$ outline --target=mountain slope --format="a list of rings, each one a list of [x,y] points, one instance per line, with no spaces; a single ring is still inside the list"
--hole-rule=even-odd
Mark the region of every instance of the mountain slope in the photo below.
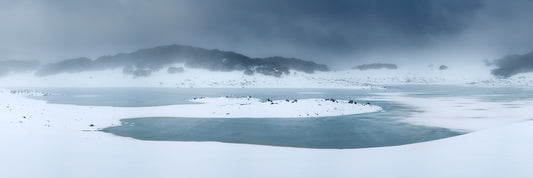
[[[244,71],[245,74],[250,75],[257,73],[266,75],[279,77],[284,74],[288,74],[290,69],[307,73],[312,73],[316,71],[329,71],[328,67],[325,65],[293,58],[276,57],[262,58],[253,58],[237,53],[229,51],[223,51],[215,49],[211,50],[196,47],[180,45],[169,45],[146,49],[142,49],[131,53],[121,53],[110,56],[102,56],[94,60],[87,58],[81,58],[69,59],[46,65],[35,73],[39,76],[44,76],[67,72],[69,73],[104,70],[122,68],[124,74],[139,76],[145,76],[170,66],[177,63],[184,63],[187,67],[194,68],[207,69],[213,71]]]

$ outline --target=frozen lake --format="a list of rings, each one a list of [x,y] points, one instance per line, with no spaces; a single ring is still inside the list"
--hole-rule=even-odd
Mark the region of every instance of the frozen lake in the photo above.
[[[176,141],[211,141],[267,145],[313,148],[358,148],[399,145],[439,139],[458,135],[464,133],[443,128],[418,126],[398,122],[398,118],[404,118],[415,112],[423,112],[407,105],[386,101],[371,101],[371,103],[382,107],[385,112],[381,112],[331,117],[305,118],[157,118],[123,118],[121,126],[109,127],[102,130],[116,135],[145,140]],[[352,100],[359,102],[368,102],[365,98],[379,97],[376,93],[407,93],[413,97],[452,97],[463,96],[474,97],[489,101],[511,101],[532,98],[532,93],[529,89],[509,88],[484,88],[465,86],[431,86],[410,85],[390,87],[386,90],[313,89],[202,89],[180,88],[59,88],[41,90],[59,95],[33,98],[46,100],[52,103],[126,107],[155,106],[177,104],[191,104],[188,100],[194,97],[243,96],[251,96],[264,99],[285,99],[330,98]]]
[[[103,129],[103,131],[122,136],[132,137],[137,139],[148,140],[194,141],[215,141],[233,143],[242,143],[281,146],[313,148],[359,148],[398,145],[444,138],[462,134],[447,129],[416,126],[381,118],[382,116],[367,114],[345,116],[312,118],[193,118],[139,118],[122,120],[122,126],[111,127]]]

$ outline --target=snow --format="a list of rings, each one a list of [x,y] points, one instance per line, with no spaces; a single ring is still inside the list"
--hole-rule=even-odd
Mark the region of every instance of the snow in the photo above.
[[[0,87],[121,87],[156,87],[189,88],[334,88],[357,89],[384,89],[386,85],[420,84],[443,84],[506,87],[533,87],[533,73],[526,73],[518,74],[509,78],[500,78],[490,74],[491,68],[481,64],[464,66],[451,64],[447,70],[440,70],[435,66],[426,66],[422,65],[401,66],[395,70],[382,69],[378,70],[342,70],[326,72],[316,72],[311,74],[293,71],[289,74],[278,78],[259,74],[253,75],[244,75],[242,71],[223,72],[200,69],[185,68],[184,73],[170,74],[163,70],[153,73],[148,77],[135,77],[123,74],[122,70],[110,70],[60,74],[42,77],[38,77],[31,73],[21,73],[0,77]],[[178,63],[175,67],[182,67]]]
[[[208,142],[187,142],[145,141],[111,135],[107,133],[90,131],[95,129],[88,126],[91,122],[97,127],[118,124],[118,118],[154,116],[154,114],[189,117],[194,115],[205,117],[205,110],[216,110],[211,105],[230,110],[245,104],[283,109],[292,104],[301,105],[316,104],[321,103],[323,108],[340,107],[356,107],[341,101],[339,103],[315,99],[299,100],[297,104],[284,101],[273,101],[281,104],[269,105],[253,98],[198,98],[194,100],[205,104],[130,108],[78,106],[69,105],[51,104],[11,94],[5,89],[0,94],[0,129],[2,133],[0,137],[0,177],[194,177],[533,177],[533,154],[529,154],[533,147],[529,140],[533,140],[533,121],[522,120],[532,116],[525,110],[509,110],[509,121],[484,125],[480,131],[445,139],[421,143],[398,146],[361,149],[311,149]],[[432,124],[452,122],[449,126],[454,127],[460,125],[459,117],[473,113],[461,113],[474,107],[442,113],[447,109],[452,109],[457,102],[446,102],[443,98],[414,100],[402,94],[382,95],[378,99],[389,99],[395,101],[408,101],[412,104],[422,102],[419,106],[427,117],[447,115],[427,123]],[[478,107],[488,107],[484,115],[476,125],[485,121],[492,122],[502,110],[493,110],[504,105],[485,103],[483,101],[467,98],[458,102],[468,107],[472,104],[484,104]],[[282,117],[284,112],[272,112],[271,115]],[[481,128],[468,126],[462,129],[471,129],[476,130]],[[529,115],[516,119],[511,119],[523,114]],[[245,116],[246,111],[242,111],[241,116]],[[513,103],[527,105],[531,103]],[[219,118],[226,115],[214,115]],[[200,107],[204,112],[197,111]],[[232,114],[239,115],[235,110]]]
[[[242,71],[235,71],[227,72],[188,68],[179,63],[168,67],[184,67],[184,73],[169,74],[164,70],[152,73],[149,77],[134,77],[130,75],[124,75],[121,69],[72,73],[65,73],[42,77],[38,77],[31,73],[21,73],[0,77],[0,87],[12,87],[16,88],[23,87],[156,87],[189,88],[333,88],[356,89],[384,89],[387,85],[422,84],[438,84],[469,85],[499,87],[533,87],[533,72],[520,74],[507,78],[502,78],[495,76],[490,73],[494,66],[486,66],[482,63],[466,65],[461,63],[447,65],[449,69],[439,70],[437,65],[417,64],[401,65],[395,70],[384,69],[374,70],[338,70],[326,72],[316,72],[311,74],[294,71],[279,78],[257,74],[253,75],[244,75]]]
[[[323,99],[311,99],[291,100],[288,102],[284,100],[275,100],[271,102],[265,102],[255,98],[246,97],[232,98],[228,97],[212,98],[197,98],[190,100],[201,104],[173,105],[166,106],[146,107],[114,107],[92,106],[83,106],[52,104],[48,104],[43,101],[32,100],[19,95],[15,95],[6,90],[0,90],[0,110],[2,114],[2,125],[8,130],[13,128],[24,127],[25,129],[62,128],[69,130],[94,130],[115,125],[120,124],[119,119],[139,117],[159,117],[224,118],[230,117],[235,118],[241,117],[252,118],[256,118],[317,117],[356,114],[382,111],[381,107],[372,105],[362,104],[350,104],[344,100],[338,100],[335,102],[327,101]],[[89,127],[92,123],[95,127]]]
[[[212,115],[205,115],[202,117],[252,117],[256,118],[267,117],[317,117],[341,115],[345,115],[375,112],[381,111],[383,109],[378,106],[364,104],[360,103],[354,104],[347,103],[350,101],[343,100],[327,101],[324,99],[312,99],[290,100],[282,100],[262,101],[256,98],[241,97],[237,98],[220,97],[218,98],[197,98],[190,101],[199,102],[205,104],[200,108],[198,108],[199,113],[195,113],[189,117],[200,116],[205,112],[206,113],[212,112]],[[224,109],[226,112],[218,110],[215,111],[216,108]],[[214,110],[207,110],[201,108],[211,108]],[[180,113],[181,114],[188,115],[184,113]]]
[[[533,154],[529,154],[533,147],[529,140],[533,140],[533,101],[487,101],[472,97],[451,97],[417,98],[401,93],[380,93],[379,96],[359,99],[397,102],[415,108],[422,112],[415,112],[404,118],[395,118],[402,122],[418,125],[447,128],[472,133],[440,140],[399,146],[344,150],[293,148],[211,142],[142,141],[97,131],[103,128],[120,124],[119,119],[145,117],[208,117],[212,118],[291,117],[317,117],[379,112],[385,112],[380,106],[349,103],[345,100],[329,101],[318,98],[266,101],[250,97],[227,97],[190,99],[194,104],[147,107],[118,107],[84,106],[53,104],[24,97],[47,95],[51,93],[26,90],[16,91],[0,90],[0,177],[259,177],[533,177]],[[149,77],[134,78],[123,74],[121,70],[86,72],[39,77],[29,74],[23,74],[0,77],[0,87],[129,87],[216,88],[334,88],[357,89],[385,89],[387,85],[410,84],[439,84],[508,87],[533,87],[533,73],[524,73],[505,79],[492,76],[489,69],[484,68],[474,71],[449,65],[447,71],[426,67],[413,67],[399,66],[399,70],[350,70],[309,73],[294,72],[281,78],[259,75],[248,76],[239,71],[231,72],[220,72],[186,68],[184,73],[168,74],[164,71],[154,73]],[[307,95],[321,94],[314,92],[300,92]]]
[[[42,77],[37,77],[30,73],[20,74],[0,77],[0,87],[81,87],[161,87],[184,88],[338,88],[361,89],[383,89],[383,86],[374,85],[357,81],[351,81],[328,77],[320,77],[327,76],[328,72],[317,72],[313,74],[309,74],[298,72],[294,72],[279,78],[271,76],[259,75],[244,75],[242,71],[223,72],[217,71],[210,71],[202,69],[194,69],[186,68],[183,73],[175,74],[169,74],[164,71],[154,72],[150,77],[134,77],[130,75],[124,75],[121,70],[110,70],[60,74]]]
[[[355,82],[369,83],[377,85],[387,85],[410,84],[466,84],[474,81],[485,80],[493,77],[487,68],[477,69],[477,73],[472,71],[474,67],[467,69],[463,69],[455,67],[451,67],[445,70],[440,70],[425,66],[417,65],[413,65],[411,66],[399,66],[399,68],[395,70],[384,69],[376,70],[351,70],[337,71],[329,74],[331,78],[335,78],[338,80],[343,80]]]
[[[42,91],[25,90],[10,90],[9,92],[12,94],[20,95],[25,96],[45,96],[54,95],[54,94]],[[3,90],[2,92],[4,92]]]
[[[383,96],[376,98],[362,98],[366,100],[372,100],[393,101],[413,107],[424,112],[414,112],[407,118],[402,118],[401,121],[413,124],[434,127],[441,127],[461,131],[477,131],[529,120],[533,118],[533,111],[531,108],[533,101],[528,100],[501,102],[495,102],[485,101],[479,98],[471,97],[443,97],[421,98],[409,97],[401,93],[375,93]]]
[[[472,82],[470,83],[473,85],[485,86],[504,87],[533,87],[533,72],[528,72],[530,73],[523,73],[517,74],[508,78],[503,78],[493,77],[488,79]]]

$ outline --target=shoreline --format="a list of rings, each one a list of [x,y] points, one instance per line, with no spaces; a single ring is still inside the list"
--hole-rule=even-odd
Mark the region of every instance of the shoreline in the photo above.
[[[459,136],[419,143],[395,146],[354,149],[316,149],[208,142],[147,141],[115,136],[111,133],[93,132],[100,126],[117,124],[112,118],[126,118],[127,114],[135,117],[148,111],[136,108],[118,114],[114,107],[98,107],[52,104],[22,96],[0,93],[0,111],[2,115],[0,126],[4,134],[0,134],[0,155],[4,161],[0,162],[0,177],[143,177],[157,169],[151,177],[233,177],[237,175],[248,177],[394,177],[401,175],[425,177],[531,177],[533,173],[530,168],[533,155],[529,153],[533,146],[527,141],[533,138],[533,121],[505,120],[505,124],[497,123],[481,130]],[[431,100],[403,96],[387,96],[381,99],[416,103],[423,109],[430,109],[421,114],[443,115],[442,112],[431,112],[454,108],[452,103],[437,99]],[[172,107],[152,107],[158,109],[154,113],[174,111]],[[384,172],[383,167],[395,168]],[[489,106],[497,108],[502,105],[497,104]],[[95,127],[89,127],[89,123],[94,123]],[[143,115],[154,116],[150,112]],[[65,111],[73,112],[65,115]],[[489,117],[494,112],[488,112]],[[83,131],[88,128],[93,130]],[[231,166],[226,165],[231,162]]]
[[[294,118],[318,117],[329,116],[335,116],[373,112],[377,112],[382,110],[380,106],[357,104],[349,104],[348,101],[342,100],[335,102],[326,101],[323,99],[308,99],[298,100],[297,104],[281,100],[275,100],[270,103],[264,102],[256,98],[206,98],[196,101],[190,100],[197,103],[159,106],[135,107],[91,106],[47,103],[47,101],[33,99],[20,95],[12,94],[7,90],[0,91],[0,106],[4,105],[1,111],[6,119],[11,124],[18,122],[23,125],[28,125],[36,123],[40,123],[44,126],[48,127],[57,124],[62,125],[62,127],[81,130],[95,130],[95,128],[88,126],[92,124],[96,127],[101,128],[112,126],[120,124],[119,120],[124,118],[157,117],[218,118]],[[65,118],[78,118],[73,121]]]

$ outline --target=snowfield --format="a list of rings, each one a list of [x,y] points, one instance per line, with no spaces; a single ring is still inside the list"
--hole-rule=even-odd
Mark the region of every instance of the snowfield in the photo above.
[[[6,90],[0,90],[0,129],[2,133],[0,137],[0,177],[210,177],[477,177],[533,177],[533,155],[529,153],[533,148],[533,124],[531,111],[526,110],[532,106],[530,102],[513,103],[515,108],[497,109],[510,103],[491,104],[472,99],[452,101],[459,98],[448,98],[449,102],[442,98],[417,100],[400,94],[382,95],[375,100],[389,100],[414,104],[425,112],[416,114],[405,121],[427,125],[435,125],[457,129],[480,130],[472,133],[440,140],[399,146],[358,149],[310,149],[210,142],[143,141],[95,131],[99,128],[119,124],[119,118],[164,116],[187,117],[294,117],[301,114],[312,117],[316,111],[321,116],[373,112],[381,110],[378,106],[349,104],[345,101],[332,102],[321,99],[298,100],[295,104],[284,100],[265,102],[252,98],[198,98],[192,100],[201,104],[130,108],[122,107],[105,107],[52,104],[15,95]],[[478,107],[488,107],[483,113],[463,112]],[[481,114],[479,118],[461,119],[467,116]],[[456,107],[457,103],[461,103],[470,108]],[[250,112],[259,108],[265,112]],[[497,119],[502,114],[510,117]],[[428,122],[421,118],[431,118]]]
[[[366,98],[364,100],[371,100],[392,101],[415,107],[424,112],[418,112],[407,118],[403,118],[401,121],[417,125],[448,128],[454,130],[470,132],[493,128],[514,123],[521,122],[533,119],[533,101],[529,100],[502,102],[491,102],[472,97],[444,97],[422,98],[409,97],[404,94],[396,93],[378,93],[382,97]]]
[[[363,81],[345,80],[343,74],[330,76],[328,72],[317,72],[313,74],[308,74],[294,71],[289,74],[279,78],[271,76],[259,75],[245,75],[240,71],[225,72],[186,68],[184,73],[170,74],[164,71],[154,72],[148,77],[140,77],[136,78],[130,75],[124,75],[121,70],[115,70],[97,71],[73,73],[66,73],[42,77],[38,77],[31,73],[24,73],[10,76],[0,77],[0,87],[160,87],[183,88],[338,88],[361,89],[383,89],[382,86],[365,83]]]
[[[528,72],[530,73],[520,73],[508,78],[501,78],[495,77],[483,80],[471,82],[470,84],[484,86],[488,86],[503,87],[501,86],[508,87],[533,87],[533,72]]]
[[[160,87],[183,88],[332,88],[355,89],[384,89],[388,85],[421,84],[443,84],[506,87],[533,87],[533,73],[523,73],[507,78],[500,78],[490,74],[491,67],[483,66],[468,68],[457,68],[453,66],[445,70],[440,70],[421,65],[423,66],[401,66],[396,70],[381,69],[377,70],[344,70],[325,72],[316,72],[312,74],[293,71],[289,74],[278,78],[259,74],[253,75],[244,75],[242,71],[221,72],[202,69],[187,68],[181,73],[170,74],[165,71],[153,72],[149,77],[135,77],[123,74],[122,70],[111,70],[71,73],[65,73],[42,77],[38,77],[31,73],[19,73],[0,77],[0,87]],[[179,65],[175,67],[184,67]]]

